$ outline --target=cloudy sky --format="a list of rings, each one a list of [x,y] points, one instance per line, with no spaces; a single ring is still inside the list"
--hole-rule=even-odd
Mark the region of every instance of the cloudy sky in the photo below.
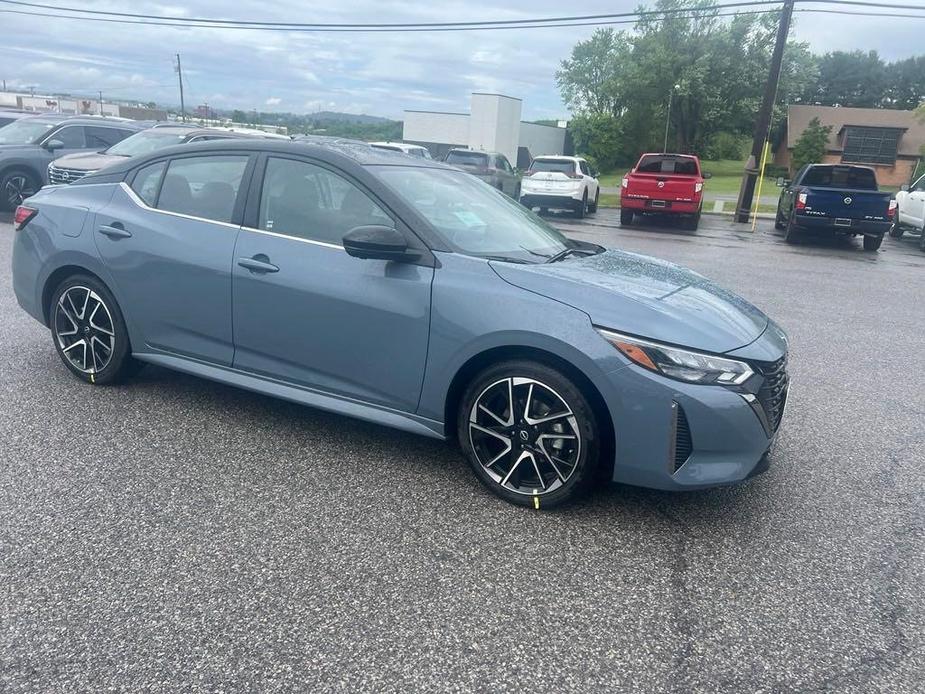
[[[401,118],[402,109],[465,111],[472,91],[495,91],[523,98],[524,119],[565,117],[553,74],[574,43],[590,35],[594,27],[582,27],[452,33],[361,34],[273,32],[121,25],[0,13],[0,75],[11,89],[34,85],[38,94],[45,90],[129,98],[175,104],[178,100],[173,55],[181,52],[186,79],[188,107],[204,103],[219,107],[300,112],[333,110]],[[421,22],[508,19],[631,11],[638,0],[585,0],[579,4],[548,0],[498,2],[490,0],[345,0],[341,2],[309,3],[298,0],[188,0],[185,4],[139,0],[130,3],[105,0],[33,0],[44,4],[160,15],[270,21],[331,22]],[[920,53],[924,20],[797,14],[796,35],[817,50],[877,50],[888,60]],[[29,9],[0,3],[0,10]]]

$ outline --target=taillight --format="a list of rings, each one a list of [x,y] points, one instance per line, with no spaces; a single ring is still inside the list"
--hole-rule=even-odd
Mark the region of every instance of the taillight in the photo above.
[[[624,177],[621,182],[621,187],[623,188],[627,188],[628,186],[628,178],[626,177]]]
[[[566,172],[566,174],[569,178],[574,179],[581,179],[582,177],[580,173],[572,172]]]
[[[805,191],[798,194],[795,204],[795,209],[801,210],[805,209],[808,197],[808,195]]]
[[[889,219],[894,219],[897,211],[898,205],[897,201],[895,199],[889,201],[888,211],[887,215]]]
[[[703,189],[703,184],[702,182],[699,182],[695,183],[695,191],[694,189],[695,194],[696,194],[700,193]]]
[[[21,205],[16,208],[14,215],[14,229],[18,231],[24,228],[37,214],[39,210],[23,205]]]

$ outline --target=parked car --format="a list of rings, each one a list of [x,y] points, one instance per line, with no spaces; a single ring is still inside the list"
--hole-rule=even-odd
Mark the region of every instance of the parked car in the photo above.
[[[450,165],[473,175],[513,198],[519,201],[521,188],[521,177],[511,165],[505,155],[495,152],[487,152],[465,149],[450,149],[443,161]]]
[[[681,219],[686,229],[697,230],[702,212],[704,182],[711,174],[702,172],[698,156],[663,153],[647,153],[642,155],[633,169],[623,177],[621,184],[621,225],[631,224],[636,216],[652,213],[675,216]]]
[[[258,130],[240,130],[220,128],[205,128],[194,125],[172,124],[158,124],[153,127],[136,133],[109,148],[99,152],[84,152],[68,155],[52,161],[48,166],[47,179],[50,184],[67,184],[72,183],[88,174],[104,168],[127,157],[150,153],[170,146],[211,140],[247,137],[265,137],[272,139],[281,137],[271,134],[265,134]]]
[[[556,156],[536,157],[523,177],[522,183],[521,202],[528,208],[539,208],[544,215],[549,209],[570,209],[580,218],[597,211],[600,191],[597,174],[586,160],[580,157]]]
[[[65,116],[56,114],[22,117],[0,129],[0,210],[13,210],[21,201],[34,193],[47,182],[47,167],[51,161],[71,153],[106,149],[145,127],[129,120],[87,116]]]
[[[800,169],[792,181],[779,180],[782,189],[776,213],[775,227],[785,231],[786,242],[793,243],[806,229],[845,235],[862,235],[864,250],[875,251],[880,247],[884,235],[892,225],[896,203],[889,192],[879,192],[874,170],[870,167],[851,165],[809,164]]]
[[[16,109],[12,109],[0,108],[0,128],[21,118],[35,114],[32,112],[24,111]]]
[[[661,260],[568,239],[534,214],[464,173],[438,163],[355,145],[316,145],[240,139],[191,144],[127,159],[67,186],[46,187],[16,210],[11,281],[20,306],[51,330],[52,342],[67,369],[87,384],[110,384],[147,362],[424,435],[457,440],[478,478],[502,499],[536,508],[575,499],[601,473],[621,482],[664,489],[693,489],[743,481],[766,468],[787,396],[787,342],[782,331],[757,308],[692,271]]]
[[[422,146],[408,143],[387,141],[383,142],[369,142],[370,146],[377,149],[381,149],[395,151],[427,159],[432,159],[431,155],[428,149]]]
[[[894,238],[901,238],[907,229],[911,229],[920,234],[920,247],[925,252],[925,174],[910,186],[904,185],[901,191],[895,195],[896,209],[890,233]]]

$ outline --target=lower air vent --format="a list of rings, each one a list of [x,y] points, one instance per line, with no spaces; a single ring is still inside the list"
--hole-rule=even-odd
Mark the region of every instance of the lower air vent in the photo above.
[[[675,472],[688,461],[693,449],[691,433],[688,421],[685,413],[682,407],[677,403],[672,403],[673,417],[673,431],[672,454],[671,464],[673,465],[673,472]]]

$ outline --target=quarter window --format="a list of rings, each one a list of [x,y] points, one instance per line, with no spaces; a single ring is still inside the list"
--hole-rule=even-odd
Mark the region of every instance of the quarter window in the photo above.
[[[131,187],[138,196],[149,206],[154,206],[155,203],[163,172],[166,167],[166,162],[162,161],[146,166],[138,171],[132,183]]]
[[[159,209],[226,223],[231,221],[237,195],[248,160],[248,155],[218,155],[214,156],[192,157],[171,160],[165,176],[157,203]]]
[[[579,166],[581,173],[590,177],[590,173],[587,162],[583,160],[579,161]]]
[[[259,229],[310,240],[341,245],[344,234],[357,226],[370,225],[394,226],[392,219],[363,191],[348,180],[322,167],[301,161],[271,157],[267,162],[259,214]]]

